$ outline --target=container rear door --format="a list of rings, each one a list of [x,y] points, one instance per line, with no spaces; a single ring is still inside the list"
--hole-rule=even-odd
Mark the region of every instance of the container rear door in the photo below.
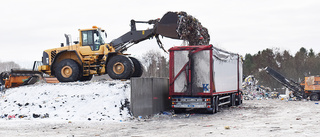
[[[203,50],[195,53],[191,56],[192,60],[192,93],[193,95],[197,95],[200,93],[210,93],[211,89],[210,85],[210,50]]]
[[[187,71],[185,68],[183,71],[183,68],[186,64],[189,61],[188,56],[189,51],[174,51],[174,77],[178,76],[174,82],[174,93],[185,93],[187,90]],[[179,73],[182,69],[182,71],[179,75]]]

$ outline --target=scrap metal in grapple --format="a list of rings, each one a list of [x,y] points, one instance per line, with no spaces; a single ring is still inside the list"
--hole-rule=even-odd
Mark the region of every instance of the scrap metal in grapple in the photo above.
[[[189,15],[185,12],[179,12],[178,15],[178,23],[177,21],[178,26],[177,30],[178,34],[180,37],[180,39],[187,40],[189,43],[189,45],[208,45],[210,40],[210,37],[207,28],[203,27],[199,21],[194,17],[190,15]]]
[[[189,45],[209,45],[210,39],[210,37],[207,28],[203,27],[199,21],[199,20],[183,11],[179,12],[168,12],[163,16],[158,24],[157,29],[157,34],[159,34],[163,36],[175,39],[180,39],[189,42]]]

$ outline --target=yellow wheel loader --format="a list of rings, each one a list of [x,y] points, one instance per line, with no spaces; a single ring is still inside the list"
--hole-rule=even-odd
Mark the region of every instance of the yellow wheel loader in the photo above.
[[[129,79],[132,77],[140,77],[143,71],[141,63],[135,58],[126,56],[123,52],[133,45],[145,40],[155,37],[159,46],[163,49],[162,43],[159,39],[159,35],[175,39],[180,39],[180,38],[177,32],[178,24],[177,25],[178,17],[178,13],[174,12],[168,12],[160,19],[145,21],[139,21],[131,20],[131,30],[118,38],[108,43],[106,41],[107,35],[104,30],[95,26],[89,29],[79,29],[79,41],[75,41],[74,45],[70,45],[70,39],[68,35],[65,35],[66,39],[66,47],[62,42],[61,47],[52,49],[44,50],[42,60],[43,65],[39,66],[38,70],[55,77],[61,82],[86,81],[91,79],[93,75],[97,75],[108,74],[113,79]],[[153,28],[145,30],[136,30],[136,23],[147,23],[153,26]]]

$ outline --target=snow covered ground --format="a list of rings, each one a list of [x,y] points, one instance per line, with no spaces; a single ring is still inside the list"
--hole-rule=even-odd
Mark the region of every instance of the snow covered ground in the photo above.
[[[35,85],[23,86],[21,87],[8,89],[4,95],[3,93],[0,102],[0,114],[2,119],[23,119],[30,120],[34,119],[65,120],[82,120],[105,121],[123,121],[130,117],[127,107],[126,106],[130,98],[130,82],[114,81],[101,81],[99,82],[86,82],[64,83],[53,84],[41,83]]]
[[[276,99],[262,100],[244,100],[244,103],[240,106],[228,108],[224,108],[219,112],[213,115],[209,114],[187,113],[173,115],[169,113],[154,116],[149,119],[140,119],[131,117],[126,109],[121,110],[121,106],[129,96],[130,86],[128,83],[119,81],[113,82],[106,82],[80,83],[76,83],[76,85],[62,84],[43,84],[37,85],[38,88],[32,86],[13,89],[7,91],[0,100],[1,106],[1,114],[7,113],[11,115],[16,113],[26,115],[26,118],[13,118],[10,120],[7,118],[0,119],[0,133],[1,137],[33,136],[66,136],[70,137],[87,136],[108,136],[112,137],[123,136],[145,137],[154,136],[161,136],[165,137],[172,136],[249,136],[255,137],[260,136],[319,136],[320,132],[318,128],[320,125],[320,107],[319,102],[309,101],[288,101]],[[44,118],[33,118],[33,113],[42,115],[48,113],[50,117]],[[36,95],[41,95],[39,99]],[[43,106],[40,109],[39,105]]]

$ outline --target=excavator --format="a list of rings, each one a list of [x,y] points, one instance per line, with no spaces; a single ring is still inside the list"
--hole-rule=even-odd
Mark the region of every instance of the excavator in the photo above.
[[[38,67],[39,71],[57,78],[61,82],[87,81],[92,79],[92,75],[97,75],[108,74],[113,79],[129,79],[132,77],[140,77],[143,71],[141,63],[135,57],[130,57],[124,53],[126,50],[135,44],[148,39],[155,38],[160,48],[165,50],[159,38],[160,35],[166,37],[174,39],[185,39],[187,35],[181,31],[181,27],[185,28],[183,32],[192,32],[194,35],[193,39],[197,38],[197,41],[201,41],[206,40],[208,43],[209,36],[206,29],[201,26],[196,27],[191,25],[188,28],[186,22],[187,16],[192,21],[197,21],[196,19],[189,16],[184,12],[167,12],[161,19],[157,19],[146,21],[139,21],[131,20],[130,24],[131,30],[118,38],[113,40],[109,43],[106,42],[107,35],[104,29],[94,26],[89,29],[79,29],[79,41],[74,41],[73,45],[70,44],[70,36],[65,34],[66,40],[66,47],[62,42],[61,47],[52,49],[44,50],[42,60],[42,65]],[[151,29],[143,30],[137,30],[135,25],[139,23],[145,23],[153,26]],[[200,23],[192,23],[196,25]]]

